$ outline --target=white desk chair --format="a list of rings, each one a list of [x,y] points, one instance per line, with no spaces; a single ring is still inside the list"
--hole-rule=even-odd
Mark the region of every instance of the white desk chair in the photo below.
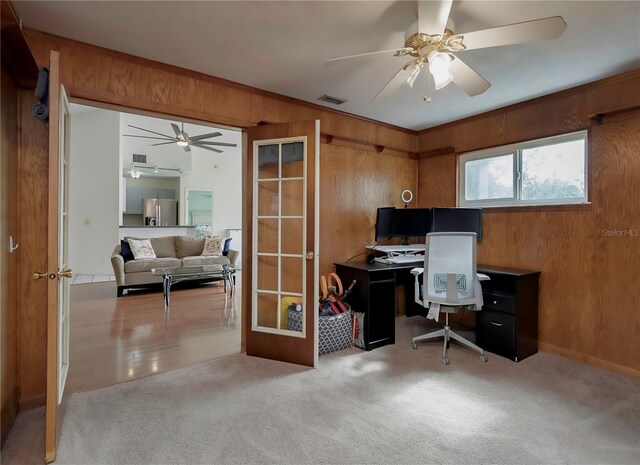
[[[425,259],[424,268],[415,268],[410,271],[415,276],[415,301],[429,310],[427,318],[438,319],[440,312],[445,313],[445,328],[423,335],[414,337],[412,346],[415,350],[417,342],[444,336],[444,341],[442,361],[446,365],[450,364],[447,354],[449,340],[452,339],[480,353],[480,358],[484,363],[488,360],[481,348],[451,330],[449,324],[449,315],[463,309],[480,310],[483,304],[480,280],[490,279],[485,275],[477,275],[476,250],[476,233],[447,232],[445,233],[429,233],[426,238]],[[420,276],[424,273],[424,285],[420,283]]]

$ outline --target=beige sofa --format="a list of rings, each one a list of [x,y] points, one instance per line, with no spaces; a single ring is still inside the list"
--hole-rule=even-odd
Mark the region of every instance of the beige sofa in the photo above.
[[[122,296],[125,290],[133,288],[143,288],[154,287],[162,283],[162,277],[153,276],[151,269],[156,268],[162,268],[219,264],[231,264],[235,265],[238,257],[238,252],[230,249],[227,256],[201,256],[204,245],[204,239],[198,239],[187,236],[164,236],[166,237],[150,238],[151,243],[157,258],[153,259],[146,259],[130,260],[125,263],[124,259],[120,254],[121,248],[118,244],[112,253],[111,261],[114,272],[118,290],[118,297]],[[125,237],[125,239],[145,239],[147,238]]]

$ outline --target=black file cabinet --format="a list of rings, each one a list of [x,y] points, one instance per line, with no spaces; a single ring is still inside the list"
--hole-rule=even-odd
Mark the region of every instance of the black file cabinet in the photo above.
[[[481,311],[477,313],[476,326],[476,343],[485,350],[505,357],[517,362],[531,355],[535,354],[538,350],[538,304],[539,272],[491,267],[478,265],[478,272],[489,276],[491,280],[482,282],[484,305]]]

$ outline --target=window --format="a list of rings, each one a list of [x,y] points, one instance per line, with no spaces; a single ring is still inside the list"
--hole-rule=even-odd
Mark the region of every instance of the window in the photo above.
[[[458,201],[459,206],[480,207],[587,203],[587,131],[580,132],[464,154],[460,157]]]

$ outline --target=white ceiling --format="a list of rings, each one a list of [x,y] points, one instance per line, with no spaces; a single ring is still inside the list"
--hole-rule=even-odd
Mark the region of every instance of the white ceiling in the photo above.
[[[416,2],[326,2],[322,1],[296,2],[119,2],[13,1],[17,14],[28,27],[194,70],[311,102],[325,93],[348,99],[340,110],[412,129],[422,129],[592,81],[640,66],[640,2],[590,1],[454,1],[451,14],[458,33],[557,15],[563,16],[568,26],[563,36],[553,41],[463,52],[458,55],[493,84],[485,94],[471,98],[453,84],[440,91],[432,92],[433,103],[423,103],[426,80],[421,76],[412,90],[406,84],[384,104],[373,104],[369,102],[408,59],[381,55],[323,67],[324,60],[334,57],[403,46],[405,32],[416,20]]]

